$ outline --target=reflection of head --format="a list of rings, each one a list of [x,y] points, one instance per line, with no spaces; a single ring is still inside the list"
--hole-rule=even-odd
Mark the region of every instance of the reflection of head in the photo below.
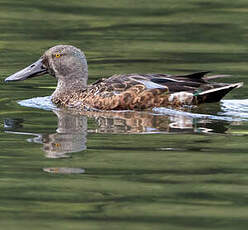
[[[46,157],[53,158],[70,157],[66,153],[77,152],[82,151],[86,149],[87,124],[87,119],[85,116],[77,115],[72,115],[68,113],[61,111],[54,111],[58,118],[58,124],[57,133],[53,134],[49,134],[43,135],[42,141],[43,143],[43,149],[46,153]]]

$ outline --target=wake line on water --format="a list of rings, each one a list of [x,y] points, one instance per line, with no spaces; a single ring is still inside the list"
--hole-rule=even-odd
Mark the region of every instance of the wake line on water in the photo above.
[[[178,116],[182,116],[194,118],[199,119],[204,119],[215,120],[228,121],[232,122],[233,121],[248,121],[248,99],[244,99],[242,100],[222,100],[221,103],[221,111],[216,113],[218,114],[216,115],[203,114],[187,112],[178,110],[170,109],[162,107],[156,108],[153,109],[154,115],[161,115]],[[23,100],[18,102],[19,105],[26,107],[36,108],[39,109],[47,110],[49,111],[58,109],[51,101],[51,96],[47,96],[45,97],[39,97]]]
[[[25,107],[29,107],[34,108],[46,110],[50,111],[58,109],[52,102],[51,100],[51,96],[46,96],[44,97],[39,97],[28,99],[23,100],[16,102],[20,105]]]
[[[197,119],[205,119],[214,120],[229,121],[229,122],[236,121],[248,121],[248,119],[242,118],[233,117],[225,116],[214,115],[202,114],[188,112],[184,112],[184,111],[170,109],[161,107],[162,108],[154,108],[153,111],[160,115],[162,114],[164,115],[179,116],[183,116]]]

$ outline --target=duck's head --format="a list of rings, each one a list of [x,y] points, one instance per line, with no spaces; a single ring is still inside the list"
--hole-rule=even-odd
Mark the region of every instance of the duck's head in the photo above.
[[[88,75],[87,62],[84,53],[79,49],[73,46],[69,45],[57,45],[47,50],[40,58],[40,59],[35,62],[27,67],[21,70],[6,78],[5,82],[15,81],[19,81],[34,77],[43,75],[47,73],[55,77],[60,81],[67,82],[74,81],[78,82],[80,80],[86,84]]]

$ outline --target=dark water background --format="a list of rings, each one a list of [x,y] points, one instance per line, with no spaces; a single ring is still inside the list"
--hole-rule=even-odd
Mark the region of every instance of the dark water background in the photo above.
[[[185,1],[179,0],[116,0],[102,1],[98,0],[74,1],[63,0],[59,1],[0,0],[0,74],[1,80],[12,73],[32,63],[48,48],[57,44],[70,44],[81,48],[87,56],[89,67],[89,82],[118,73],[187,73],[204,70],[211,70],[217,74],[232,74],[233,78],[226,79],[227,83],[242,81],[246,83],[243,88],[232,91],[221,104],[214,104],[201,107],[193,113],[218,116],[222,118],[196,117],[183,113],[166,115],[159,112],[94,113],[76,114],[56,110],[54,111],[21,106],[16,101],[50,95],[56,86],[54,79],[49,76],[45,76],[21,82],[0,85],[0,220],[2,229],[186,229],[247,229],[248,221],[248,147],[247,139],[248,129],[248,102],[239,100],[247,98],[247,81],[248,3],[244,0],[210,0],[206,1],[194,0]],[[229,100],[234,102],[230,108]]]

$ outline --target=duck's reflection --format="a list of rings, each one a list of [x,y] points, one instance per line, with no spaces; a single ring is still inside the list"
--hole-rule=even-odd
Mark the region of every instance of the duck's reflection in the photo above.
[[[55,158],[70,157],[69,153],[82,151],[86,149],[87,133],[105,133],[128,134],[136,134],[167,133],[209,133],[207,132],[223,133],[228,129],[224,126],[228,123],[223,121],[197,120],[193,118],[180,115],[170,116],[158,115],[147,112],[130,111],[126,112],[101,112],[87,111],[79,113],[74,113],[71,111],[57,110],[53,112],[57,115],[58,121],[58,126],[55,134],[41,134],[33,133],[15,132],[16,127],[20,127],[23,120],[7,119],[5,121],[5,125],[7,128],[6,132],[9,132],[17,134],[30,135],[34,135],[35,137],[27,139],[30,142],[40,143],[43,144],[43,149],[47,158]],[[90,130],[87,126],[88,119],[96,121],[96,128]]]

